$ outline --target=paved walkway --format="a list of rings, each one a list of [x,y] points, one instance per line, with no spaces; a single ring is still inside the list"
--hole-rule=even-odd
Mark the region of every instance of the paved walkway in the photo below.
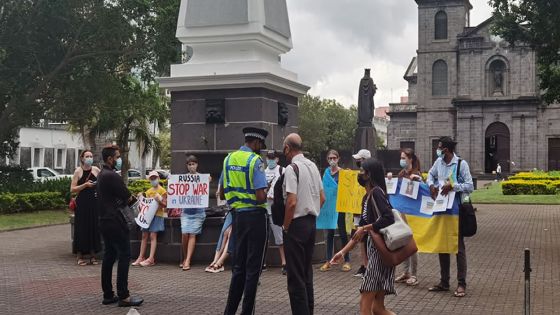
[[[436,255],[421,254],[419,262],[419,285],[412,288],[397,284],[398,296],[387,297],[388,307],[399,314],[523,314],[523,249],[528,246],[532,251],[532,314],[558,314],[560,307],[560,206],[480,205],[478,213],[479,233],[466,241],[469,267],[467,296],[461,299],[453,297],[451,293],[430,293],[427,288],[438,281],[439,270]],[[70,252],[69,225],[0,233],[0,314],[127,314],[127,309],[101,305],[100,266],[78,267]],[[191,271],[183,272],[175,265],[158,265],[151,268],[132,268],[130,275],[130,291],[145,298],[145,304],[139,308],[140,314],[219,314],[223,311],[231,273],[209,274],[203,272],[203,266],[195,266]],[[334,270],[326,273],[315,272],[316,314],[356,314],[358,310],[360,280],[347,273]],[[285,278],[277,268],[263,273],[257,299],[256,314],[290,314]],[[355,254],[353,262],[358,262]],[[452,262],[452,275],[455,267]]]

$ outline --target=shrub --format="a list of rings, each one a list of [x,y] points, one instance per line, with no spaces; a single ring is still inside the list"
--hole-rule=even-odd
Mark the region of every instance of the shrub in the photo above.
[[[543,171],[533,171],[531,172],[521,172],[509,177],[510,180],[560,180],[560,172],[558,171],[545,172]]]
[[[28,192],[32,190],[32,186],[34,183],[32,174],[25,168],[18,166],[0,166],[0,191],[5,192]]]
[[[502,190],[504,195],[542,195],[553,194],[557,193],[560,186],[560,181],[538,180],[509,180],[502,183]]]
[[[135,195],[141,192],[144,192],[150,188],[151,188],[151,185],[149,180],[137,180],[132,182],[128,185],[128,189],[129,189],[131,193]],[[163,179],[165,180],[160,180],[160,184],[164,187],[166,188],[167,186],[167,180]]]
[[[49,210],[62,209],[67,207],[67,203],[59,192],[33,192],[31,193],[6,193],[0,194],[0,213],[14,213],[35,211],[42,210]]]

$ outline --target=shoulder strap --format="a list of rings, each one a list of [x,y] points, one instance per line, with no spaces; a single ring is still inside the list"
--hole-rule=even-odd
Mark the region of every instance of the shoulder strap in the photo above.
[[[284,168],[281,166],[279,166],[279,175],[282,176],[284,172]]]
[[[299,168],[296,163],[292,163],[289,165],[291,165],[296,175],[297,180],[299,181]]]
[[[457,171],[456,177],[457,175],[457,182],[459,182],[460,171],[461,165],[463,160],[461,159],[459,159],[458,162],[457,168],[456,173]]]

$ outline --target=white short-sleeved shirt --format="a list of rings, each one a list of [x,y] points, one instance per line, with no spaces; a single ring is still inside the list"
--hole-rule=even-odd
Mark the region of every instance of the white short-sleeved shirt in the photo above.
[[[323,189],[322,180],[320,173],[316,165],[311,161],[303,156],[303,154],[300,154],[293,157],[292,162],[298,166],[299,172],[299,182],[291,165],[285,168],[285,176],[283,185],[284,195],[285,199],[287,197],[287,193],[293,193],[297,195],[297,203],[295,209],[294,218],[302,217],[310,214],[316,216],[318,216],[320,212],[320,194]]]

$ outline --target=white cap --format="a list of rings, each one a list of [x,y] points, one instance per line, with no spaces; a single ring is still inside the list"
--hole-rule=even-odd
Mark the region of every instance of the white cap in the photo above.
[[[371,158],[371,153],[369,150],[365,149],[361,149],[355,154],[351,156],[356,160],[364,159],[368,159]]]
[[[148,178],[157,177],[159,178],[159,173],[156,172],[158,171],[151,171],[150,173],[149,171]]]

